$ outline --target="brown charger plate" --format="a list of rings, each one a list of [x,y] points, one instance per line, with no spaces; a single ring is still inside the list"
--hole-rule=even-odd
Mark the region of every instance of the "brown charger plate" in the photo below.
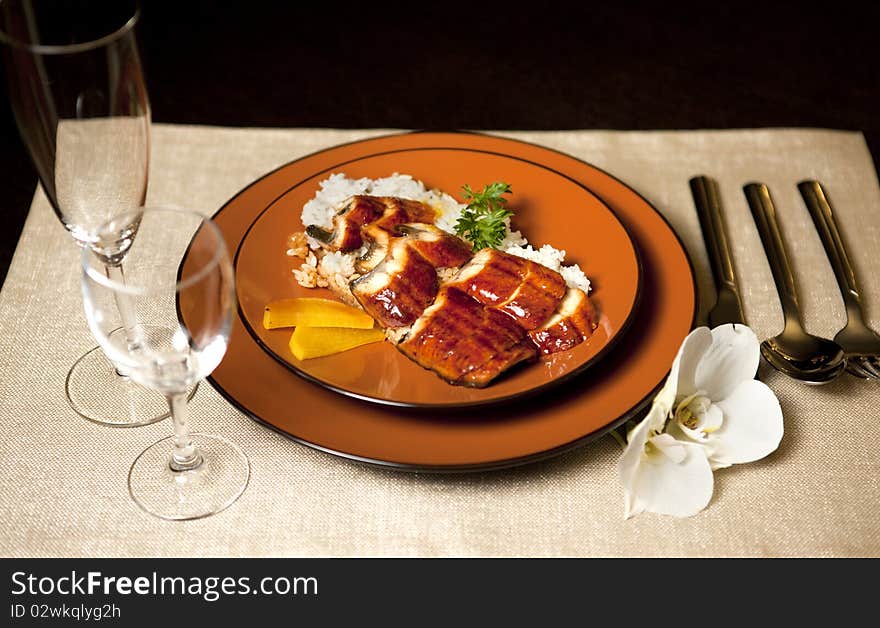
[[[641,302],[628,332],[598,366],[547,393],[512,404],[475,409],[418,411],[366,403],[326,390],[298,377],[263,350],[236,317],[227,356],[208,381],[230,402],[253,419],[301,443],[347,458],[409,470],[457,471],[507,467],[551,456],[592,440],[625,421],[644,407],[664,380],[681,342],[693,325],[697,300],[693,270],[679,239],[660,213],[635,191],[602,170],[564,154],[543,147],[498,137],[460,133],[414,133],[377,138],[331,148],[285,165],[247,187],[215,214],[230,249],[235,252],[256,216],[294,184],[342,163],[386,152],[420,148],[453,148],[491,152],[531,161],[578,181],[609,205],[626,226],[640,252],[644,273]],[[183,315],[198,304],[180,303]]]
[[[390,405],[438,409],[482,405],[510,401],[555,386],[595,364],[625,330],[634,313],[641,282],[641,271],[635,247],[622,223],[607,206],[580,183],[539,164],[516,157],[472,149],[420,147],[390,151],[346,161],[320,171],[303,180],[291,181],[288,188],[256,217],[235,254],[236,287],[242,321],[255,340],[286,367],[327,388],[363,400]],[[590,339],[571,350],[544,357],[535,364],[518,367],[483,389],[452,386],[406,357],[387,342],[367,345],[342,353],[315,359],[297,360],[289,350],[290,329],[267,330],[261,325],[266,304],[276,299],[303,296],[334,298],[330,291],[302,288],[290,272],[303,261],[286,255],[288,235],[305,229],[300,220],[303,205],[316,195],[321,180],[340,172],[352,178],[381,178],[397,172],[409,174],[431,187],[454,193],[466,182],[476,189],[489,182],[504,180],[513,189],[509,207],[515,212],[513,227],[522,231],[536,247],[548,243],[567,252],[566,263],[579,263],[592,281],[591,298],[600,313],[599,327]]]

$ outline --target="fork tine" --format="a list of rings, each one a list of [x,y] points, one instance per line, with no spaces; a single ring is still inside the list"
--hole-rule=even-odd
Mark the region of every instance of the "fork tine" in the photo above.
[[[878,365],[878,358],[865,358],[860,361],[860,366],[875,379],[880,379],[880,365]]]
[[[859,378],[864,379],[870,379],[871,377],[860,365],[858,360],[854,359],[847,361],[846,370],[852,375]]]

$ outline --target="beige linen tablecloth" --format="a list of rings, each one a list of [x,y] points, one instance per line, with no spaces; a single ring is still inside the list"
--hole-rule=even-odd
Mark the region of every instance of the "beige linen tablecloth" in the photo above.
[[[418,475],[366,467],[300,446],[252,422],[205,384],[190,405],[194,428],[230,437],[244,449],[253,465],[251,483],[239,501],[220,515],[193,522],[165,522],[143,513],[127,495],[126,478],[130,463],[146,446],[171,432],[167,421],[137,429],[105,429],[77,417],[64,398],[64,376],[74,360],[94,344],[83,318],[78,282],[78,252],[38,190],[0,299],[0,527],[0,554],[7,556],[556,556],[680,555],[697,556],[839,556],[880,555],[880,383],[858,381],[848,376],[821,388],[806,387],[771,371],[762,375],[781,400],[786,434],[779,450],[763,461],[716,472],[715,498],[704,512],[685,521],[649,514],[624,522],[622,496],[615,469],[621,449],[610,437],[555,459],[514,470],[458,476]],[[761,339],[779,332],[783,321],[771,277],[740,186],[758,179],[771,186],[792,253],[808,329],[829,338],[844,322],[842,300],[795,184],[812,176],[827,183],[863,285],[868,318],[880,330],[880,279],[875,258],[880,247],[880,191],[871,158],[861,134],[814,130],[751,130],[695,132],[520,132],[498,133],[556,148],[605,168],[636,188],[663,212],[686,243],[695,265],[706,306],[713,290],[687,179],[702,172],[719,178],[748,319]],[[178,204],[212,212],[258,176],[292,159],[332,145],[384,133],[377,131],[235,129],[154,125],[149,202]]]

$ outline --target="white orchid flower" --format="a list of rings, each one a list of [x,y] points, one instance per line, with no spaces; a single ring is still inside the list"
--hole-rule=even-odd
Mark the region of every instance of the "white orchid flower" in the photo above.
[[[668,412],[664,406],[654,403],[647,417],[628,434],[628,445],[619,464],[619,472],[625,495],[625,517],[629,518],[645,510],[679,517],[690,516],[705,508],[711,498],[713,490],[713,478],[710,466],[702,447],[697,444],[678,441],[669,434],[662,431],[666,423]]]
[[[724,325],[711,330],[705,327],[697,328],[686,337],[674,361],[667,382],[655,399],[648,416],[628,433],[628,444],[619,464],[619,472],[625,495],[625,514],[627,518],[646,510],[681,517],[691,516],[704,509],[712,497],[713,485],[712,470],[763,458],[777,448],[783,434],[782,412],[775,395],[764,383],[754,380],[759,361],[759,343],[753,331],[745,325]]]

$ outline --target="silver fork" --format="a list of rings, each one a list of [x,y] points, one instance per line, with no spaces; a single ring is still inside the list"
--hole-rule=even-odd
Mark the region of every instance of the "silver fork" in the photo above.
[[[844,350],[847,356],[847,369],[850,373],[859,377],[880,380],[880,335],[876,334],[865,322],[861,304],[860,292],[857,286],[855,274],[833,214],[833,210],[827,195],[819,182],[808,180],[797,185],[812,217],[835,274],[845,304],[847,315],[847,325],[837,333],[834,339]]]

